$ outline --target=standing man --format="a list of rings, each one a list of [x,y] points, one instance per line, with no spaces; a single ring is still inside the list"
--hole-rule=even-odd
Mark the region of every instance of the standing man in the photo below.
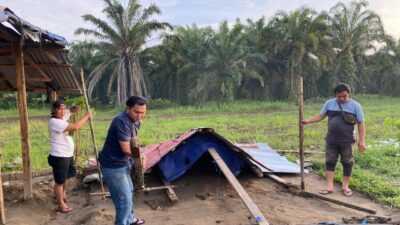
[[[349,183],[352,172],[354,161],[352,148],[352,144],[355,142],[354,133],[354,125],[357,124],[358,132],[358,151],[365,152],[365,130],[363,110],[360,104],[354,100],[350,98],[350,87],[346,84],[339,84],[334,89],[335,98],[326,101],[320,113],[312,118],[303,120],[303,124],[314,123],[321,121],[328,115],[328,131],[326,136],[325,155],[326,159],[325,163],[326,167],[326,176],[327,184],[326,188],[319,192],[321,194],[329,194],[333,192],[333,183],[336,164],[340,154],[343,170],[342,191],[345,196],[349,197],[353,194],[351,189],[349,187]]]
[[[48,163],[53,169],[53,174],[55,183],[54,186],[54,194],[56,198],[58,206],[58,212],[63,213],[68,213],[73,210],[66,203],[66,193],[67,179],[76,176],[76,170],[73,159],[74,151],[74,143],[71,136],[66,135],[66,132],[80,129],[91,115],[91,112],[86,112],[84,116],[77,122],[73,124],[67,122],[73,112],[67,111],[64,101],[58,100],[52,104],[51,118],[48,123],[48,128],[51,151],[48,157]]]
[[[144,119],[148,102],[144,97],[132,96],[126,102],[127,109],[114,118],[109,128],[103,149],[99,154],[99,160],[104,178],[109,188],[110,194],[115,207],[116,213],[115,225],[132,225],[145,224],[144,220],[136,218],[134,215],[132,198],[134,189],[131,177],[131,165],[132,163],[130,145],[130,140],[137,135],[142,119]]]

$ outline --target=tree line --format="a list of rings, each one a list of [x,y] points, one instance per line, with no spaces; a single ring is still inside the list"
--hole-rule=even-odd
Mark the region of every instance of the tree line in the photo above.
[[[122,105],[129,95],[136,94],[155,99],[163,99],[178,104],[200,104],[207,101],[224,101],[244,99],[261,100],[292,100],[296,97],[297,78],[300,74],[304,78],[304,98],[332,96],[332,87],[341,82],[348,83],[355,93],[371,93],[396,96],[400,96],[400,41],[386,34],[379,16],[368,8],[368,1],[356,1],[346,4],[339,2],[328,11],[318,12],[305,6],[293,11],[280,11],[268,20],[263,17],[257,20],[248,19],[244,22],[237,19],[232,25],[223,20],[217,27],[176,26],[154,20],[153,16],[161,13],[160,9],[154,4],[145,9],[138,1],[131,0],[125,8],[117,0],[104,0],[105,4],[104,12],[109,20],[102,20],[91,15],[84,15],[83,19],[95,26],[95,29],[79,28],[75,33],[95,36],[93,41],[72,42],[70,58],[76,69],[83,67],[88,76],[90,96],[96,101],[106,104]],[[146,42],[154,31],[163,32],[161,43],[146,48]]]

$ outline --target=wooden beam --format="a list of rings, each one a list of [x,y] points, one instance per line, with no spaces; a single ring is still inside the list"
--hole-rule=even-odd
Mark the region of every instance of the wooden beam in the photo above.
[[[5,40],[5,41],[13,43],[11,42],[14,42],[15,43],[19,41],[18,38],[13,35],[11,35],[11,34],[7,32],[2,29],[0,29],[0,33],[1,39]]]
[[[27,76],[26,81],[35,82],[51,82],[52,80],[53,79],[47,78],[34,77],[30,78],[32,77],[28,77]],[[14,81],[18,79],[15,77],[0,77],[0,81]]]
[[[133,160],[134,172],[133,180],[136,185],[138,190],[146,188],[145,187],[144,180],[144,176],[142,162],[142,155],[140,152],[140,139],[136,136],[132,137],[132,138],[130,142],[130,146],[131,154]]]
[[[366,212],[372,214],[376,214],[377,212],[377,211],[361,207],[357,205],[349,204],[351,203],[344,202],[334,199],[329,198],[321,195],[305,191],[301,191],[300,194],[304,196],[317,198],[322,200],[337,204],[343,206],[354,209],[360,211]]]
[[[303,129],[304,131],[303,122],[303,113],[304,109],[303,94],[303,77],[299,75],[299,91],[298,95],[299,115],[299,121],[298,119],[299,127],[299,151],[300,165],[301,185],[301,189],[305,191],[304,171],[304,143],[304,134]]]
[[[8,81],[3,81],[7,86],[7,87],[12,89],[13,88],[14,88],[12,84]],[[0,70],[0,78],[4,77],[4,75]]]
[[[26,88],[24,66],[24,59],[23,52],[20,46],[15,46],[15,54],[16,73],[17,79],[18,99],[18,103],[20,122],[21,143],[22,149],[23,166],[24,184],[24,199],[27,200],[33,198],[32,187],[31,165],[30,158],[30,148],[29,139],[28,122],[27,103]]]
[[[162,180],[163,184],[167,187],[166,192],[168,197],[172,203],[176,203],[178,200],[178,198],[171,185],[165,178],[162,178]]]
[[[26,88],[27,93],[28,92],[41,93],[47,93],[47,89],[45,88]],[[16,88],[2,88],[4,89],[0,89],[0,92],[16,92],[19,90]]]
[[[6,173],[2,173],[2,180],[4,181],[8,181],[23,180],[23,172],[8,172]],[[37,171],[33,171],[32,174],[32,178],[38,177],[51,175],[52,173],[52,169],[45,169],[43,170]]]
[[[49,76],[32,60],[28,53],[27,52],[24,56],[24,59],[32,66],[37,70],[42,77],[46,79],[50,79],[51,80]]]
[[[269,223],[247,193],[230,170],[214,148],[209,148],[208,151],[230,183],[239,195],[239,196],[255,219],[258,224],[263,225],[268,225]]]
[[[38,50],[40,51],[45,50],[49,52],[68,52],[70,51],[64,48],[56,47],[58,48],[52,47],[48,47],[42,46],[41,48],[29,46],[26,46],[25,51],[30,52],[38,51]]]
[[[53,55],[54,54],[46,50],[42,50],[43,54],[52,61],[57,64],[63,64],[64,62],[55,56]]]
[[[45,64],[37,64],[36,63],[37,67],[41,68],[58,67],[72,67],[72,65],[70,64],[61,63],[63,64],[55,64],[47,63]],[[14,68],[15,66],[15,64],[0,64],[0,68]],[[33,65],[25,63],[24,66],[27,67],[34,67]],[[8,54],[7,56],[9,56]]]

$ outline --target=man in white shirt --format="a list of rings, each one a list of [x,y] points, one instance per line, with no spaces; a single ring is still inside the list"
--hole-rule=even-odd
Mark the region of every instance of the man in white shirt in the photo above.
[[[72,137],[67,136],[66,132],[80,129],[91,115],[91,112],[86,112],[84,116],[80,120],[73,124],[68,123],[67,121],[71,115],[70,111],[66,109],[65,102],[58,100],[52,104],[52,111],[51,113],[52,117],[48,123],[48,128],[51,150],[48,159],[48,163],[53,169],[53,174],[55,183],[54,186],[54,194],[56,198],[58,206],[58,212],[63,213],[71,212],[73,210],[66,203],[66,198],[65,194],[67,179],[75,176],[76,172],[73,158],[74,150],[74,143]]]

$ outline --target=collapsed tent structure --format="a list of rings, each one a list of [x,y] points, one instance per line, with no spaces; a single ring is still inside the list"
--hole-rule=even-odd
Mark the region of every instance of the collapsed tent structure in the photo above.
[[[171,140],[157,144],[152,144],[140,149],[146,160],[146,166],[142,169],[145,171],[156,165],[158,166],[167,181],[173,181],[181,176],[195,164],[197,160],[211,148],[215,149],[235,176],[239,175],[243,167],[247,165],[253,168],[255,166],[262,172],[267,173],[272,171],[280,173],[299,173],[301,168],[296,164],[292,163],[272,150],[267,144],[234,144],[210,128],[196,128],[188,131]],[[269,170],[262,166],[258,162],[264,163],[271,169]]]

